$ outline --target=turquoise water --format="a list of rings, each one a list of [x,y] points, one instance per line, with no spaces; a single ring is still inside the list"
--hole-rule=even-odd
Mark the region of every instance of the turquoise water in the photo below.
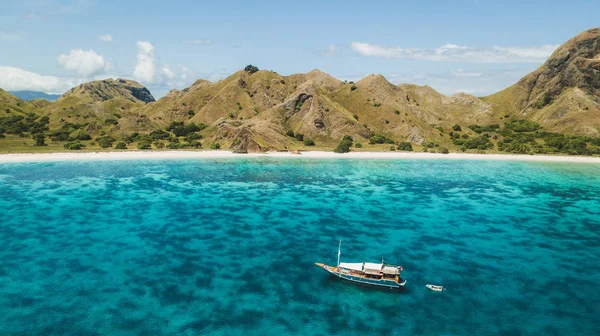
[[[0,335],[157,335],[161,334],[206,335],[362,334],[379,335],[600,335],[600,165],[477,161],[409,160],[321,160],[250,158],[191,161],[127,161],[0,164]],[[335,264],[338,238],[348,242],[342,245],[342,261],[363,261],[363,255],[403,265],[407,285],[403,292],[368,288],[334,279],[312,263],[319,261]],[[439,293],[426,290],[426,282],[447,286],[447,291]]]

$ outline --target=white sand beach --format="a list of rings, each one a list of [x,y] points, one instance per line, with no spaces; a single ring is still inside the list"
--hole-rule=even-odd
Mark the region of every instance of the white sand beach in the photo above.
[[[456,153],[444,154],[439,154],[419,152],[353,152],[343,154],[321,151],[309,151],[296,154],[289,152],[276,152],[241,154],[235,154],[229,151],[134,151],[112,152],[78,152],[19,154],[0,154],[0,163],[21,162],[83,161],[96,160],[138,160],[161,159],[196,159],[219,158],[262,158],[266,157],[279,158],[302,158],[325,159],[434,159],[457,160],[484,160],[517,161],[560,162],[600,163],[600,157],[564,156],[534,155],[481,154]]]

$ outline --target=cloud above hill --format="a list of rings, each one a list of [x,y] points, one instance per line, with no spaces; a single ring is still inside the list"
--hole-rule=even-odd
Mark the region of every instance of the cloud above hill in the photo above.
[[[374,44],[359,42],[352,42],[351,45],[352,50],[359,55],[369,57],[393,58],[404,59],[422,60],[444,62],[502,63],[539,63],[545,61],[559,45],[550,45],[550,44],[534,47],[505,47],[495,46],[490,49],[479,49],[448,43],[440,47],[432,49],[412,48],[390,47]]]
[[[40,91],[48,93],[63,93],[70,89],[70,88],[79,84],[84,81],[71,78],[63,78],[52,76],[46,76],[14,67],[0,66],[0,87],[8,91],[20,91],[25,90]]]
[[[92,50],[86,51],[79,49],[73,49],[67,54],[60,54],[57,59],[58,63],[68,70],[75,72],[80,77],[88,77],[102,73],[110,69],[110,65],[105,61],[103,56],[99,55]]]

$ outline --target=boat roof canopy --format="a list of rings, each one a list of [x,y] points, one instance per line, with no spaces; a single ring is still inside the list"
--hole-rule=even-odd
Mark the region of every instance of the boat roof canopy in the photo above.
[[[387,274],[391,274],[396,275],[400,273],[400,267],[394,266],[384,266],[383,269],[383,273]]]
[[[362,271],[364,263],[347,263],[341,262],[339,265],[340,268],[343,268],[356,271]]]
[[[383,264],[379,263],[370,263],[366,262],[368,263],[364,263],[364,268],[370,270],[374,270],[381,271],[383,267]]]

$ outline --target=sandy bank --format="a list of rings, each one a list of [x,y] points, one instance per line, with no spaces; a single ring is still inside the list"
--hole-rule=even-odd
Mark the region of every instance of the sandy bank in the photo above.
[[[345,159],[433,159],[456,160],[485,160],[518,161],[561,162],[600,163],[600,157],[525,155],[483,154],[473,154],[459,153],[441,154],[406,152],[354,152],[343,154],[338,154],[330,152],[318,151],[303,152],[299,155],[286,152],[277,152],[242,154],[234,154],[228,151],[126,151],[122,152],[78,152],[56,153],[24,154],[0,154],[0,163],[19,162],[85,161],[92,160],[124,160],[157,159],[193,159],[216,158],[253,158],[262,157],[285,158]]]

